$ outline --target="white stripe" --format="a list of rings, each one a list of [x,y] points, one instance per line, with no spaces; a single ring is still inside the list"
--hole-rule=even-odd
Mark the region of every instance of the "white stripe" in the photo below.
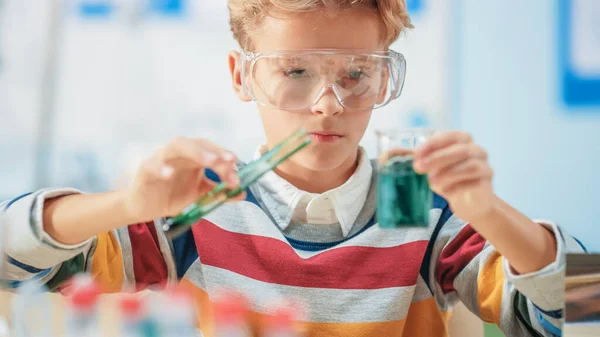
[[[249,278],[227,270],[210,266],[203,266],[197,261],[190,268],[184,277],[208,293],[211,298],[225,290],[232,289],[244,295],[250,302],[254,310],[261,313],[268,313],[273,304],[283,301],[295,300],[300,301],[299,306],[303,312],[309,314],[308,320],[314,322],[376,322],[405,319],[410,306],[406,303],[410,303],[415,290],[415,286],[399,287],[380,289],[356,290],[314,288],[280,285],[268,283]]]
[[[228,231],[244,234],[275,238],[283,241],[285,239],[276,226],[260,207],[250,202],[244,201],[241,202],[224,204],[207,215],[205,219]]]
[[[423,279],[420,274],[419,275],[414,293],[412,300],[413,303],[420,302],[427,299],[431,298],[433,296],[430,290]]]
[[[8,263],[8,261],[3,261],[4,271],[4,275],[0,275],[0,279],[9,280],[16,280],[18,281],[31,279],[40,273],[31,273],[21,268]]]
[[[529,336],[530,334],[523,324],[517,319],[517,313],[513,310],[516,290],[515,286],[509,282],[505,281],[503,285],[502,303],[500,313],[500,328],[509,336]],[[549,336],[541,326],[538,320],[529,300],[528,301],[528,310],[531,323],[534,329],[545,336]]]
[[[52,268],[49,273],[42,277],[37,280],[37,282],[44,284],[45,284],[51,280],[58,272],[61,266],[57,266]],[[9,292],[14,293],[18,292],[18,288],[0,288],[0,290]],[[35,276],[37,274],[30,274],[35,275],[29,278],[16,280],[19,281],[25,282],[34,278]],[[12,281],[15,279],[11,279],[9,278],[7,279]]]
[[[566,253],[584,253],[584,250],[582,246],[571,236],[563,232]]]
[[[84,270],[85,272],[90,273],[92,272],[93,263],[97,247],[98,241],[97,237],[96,236],[92,243],[88,252],[85,257]]]
[[[453,215],[451,215],[444,224],[439,233],[436,241],[444,241],[444,247],[451,243],[463,229],[467,224],[465,221]]]
[[[170,243],[163,230],[162,231],[162,226],[165,220],[165,218],[154,220],[155,229],[157,233],[159,247],[167,268],[167,277],[169,282],[177,282],[177,273],[174,259]]]
[[[206,219],[225,230],[241,234],[261,236],[276,239],[280,241],[288,243],[284,236],[277,227],[264,212],[261,208],[250,202],[241,202],[228,204],[222,206],[208,215]],[[310,258],[328,250],[343,247],[353,247],[360,246],[365,247],[384,248],[395,247],[404,244],[420,240],[429,240],[435,224],[440,216],[442,210],[436,209],[430,210],[430,222],[434,225],[424,228],[405,227],[396,229],[382,229],[376,225],[371,227],[357,237],[352,238],[336,246],[326,250],[313,252],[300,250],[295,250],[299,257],[306,259]]]
[[[47,283],[54,278],[59,271],[61,266],[59,265],[60,266],[53,267],[50,272],[39,280],[40,282],[45,284]]]
[[[133,266],[133,262],[132,249],[128,229],[127,227],[122,227],[113,231],[113,233],[116,237],[121,251],[123,263],[123,283],[122,290],[127,291],[135,289],[135,278]]]
[[[69,245],[64,244],[56,240],[45,231],[43,225],[44,201],[61,196],[65,196],[75,194],[82,194],[79,190],[67,188],[62,189],[50,189],[40,190],[31,212],[32,218],[32,225],[42,241],[46,244],[55,248],[67,251],[72,251],[74,252],[71,257],[77,256],[78,254],[88,250],[94,238],[90,238],[77,244]]]
[[[482,250],[475,258],[470,261],[456,277],[453,281],[453,284],[455,288],[460,295],[461,300],[469,310],[479,316],[480,309],[478,299],[479,294],[478,291],[478,284],[479,274],[490,258],[495,252],[494,248],[487,240]]]
[[[7,246],[5,252],[11,257],[24,264],[40,269],[45,269],[53,267],[87,250],[87,244],[76,249],[62,249],[59,247],[54,247],[42,240],[41,236],[48,235],[43,232],[43,228],[42,224],[37,222],[42,215],[37,215],[33,205],[41,206],[43,201],[38,199],[38,194],[32,194],[14,203],[9,209],[3,212],[2,221],[2,226],[7,229],[11,237],[10,245]],[[58,189],[56,193],[61,192]]]
[[[443,311],[447,311],[455,304],[458,299],[456,293],[448,294],[444,294],[440,286],[437,281],[437,268],[439,263],[438,259],[442,251],[456,236],[464,226],[465,222],[452,215],[444,224],[437,237],[432,250],[431,261],[429,261],[429,277],[432,290],[437,304]],[[439,210],[440,214],[441,216],[441,210]]]
[[[527,305],[528,309],[528,313],[529,315],[530,321],[534,329],[538,331],[545,331],[537,317],[536,310],[531,301],[528,301]]]

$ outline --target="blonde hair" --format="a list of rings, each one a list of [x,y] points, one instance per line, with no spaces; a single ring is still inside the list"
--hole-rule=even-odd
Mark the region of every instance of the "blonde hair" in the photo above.
[[[321,7],[325,7],[337,9],[347,9],[361,7],[371,8],[379,14],[385,30],[381,40],[387,47],[398,38],[403,31],[409,28],[413,28],[410,18],[407,12],[405,0],[228,0],[228,5],[230,13],[230,24],[233,35],[242,48],[247,49],[251,47],[251,41],[249,35],[249,31],[261,22],[264,17],[275,11],[286,13],[298,13],[309,12],[317,10]]]

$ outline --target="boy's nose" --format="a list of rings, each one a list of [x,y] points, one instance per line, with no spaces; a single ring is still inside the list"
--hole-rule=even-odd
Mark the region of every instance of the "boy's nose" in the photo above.
[[[339,115],[343,113],[344,109],[335,92],[333,87],[330,85],[326,85],[320,93],[316,102],[311,108],[312,114],[321,114],[327,116],[334,116]]]

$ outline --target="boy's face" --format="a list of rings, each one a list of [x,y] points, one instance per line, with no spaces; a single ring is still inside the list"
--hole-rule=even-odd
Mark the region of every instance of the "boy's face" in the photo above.
[[[258,108],[270,148],[303,126],[312,134],[313,143],[307,148],[291,158],[293,164],[314,171],[329,171],[338,168],[346,168],[354,163],[356,159],[358,145],[366,129],[373,109],[364,110],[350,109],[341,105],[331,87],[322,92],[318,91],[314,98],[319,97],[317,93],[323,93],[313,106],[302,109],[284,110],[258,104]],[[384,49],[380,42],[381,24],[377,14],[367,9],[356,9],[345,11],[323,11],[304,13],[282,18],[266,17],[261,26],[251,32],[250,37],[256,51],[282,51],[314,49],[336,49],[376,51]],[[235,84],[236,74],[235,68],[239,69],[239,57],[233,53],[230,57],[230,65],[234,78],[234,87],[241,98],[248,100]],[[281,87],[272,81],[266,81],[265,86],[271,86],[274,91]],[[294,69],[293,76],[306,76]],[[268,71],[257,67],[256,72]],[[289,92],[286,96],[294,95]],[[281,98],[289,100],[293,98]]]

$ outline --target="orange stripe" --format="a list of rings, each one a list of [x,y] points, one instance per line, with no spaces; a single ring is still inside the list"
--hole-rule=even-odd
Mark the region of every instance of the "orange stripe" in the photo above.
[[[406,323],[403,336],[425,336],[448,337],[448,328],[447,324],[450,317],[450,312],[441,312],[433,296],[428,299],[418,302],[412,304],[406,318]]]
[[[399,337],[404,336],[402,332],[405,324],[405,320],[397,320],[399,321],[375,322],[349,323],[304,323],[306,333],[305,336],[310,337],[333,337],[337,336],[342,337],[369,337],[374,336]]]
[[[122,288],[124,274],[122,255],[119,244],[112,232],[108,232],[98,235],[96,248],[92,258],[92,268],[91,272],[93,277],[101,283],[107,292],[119,292]]]
[[[406,320],[379,322],[335,323],[328,323],[306,322],[302,323],[303,335],[307,337],[361,337],[382,336],[391,337],[414,336],[437,336],[442,337],[447,336],[447,321],[450,313],[441,312],[438,308],[434,297],[420,302],[413,303],[410,307]],[[215,333],[212,304],[207,293],[194,285],[186,279],[182,279],[179,286],[184,288],[194,296],[199,310],[198,321],[205,337],[213,337]],[[249,317],[253,330],[254,336],[260,336],[260,323],[265,318],[265,314],[250,312]]]
[[[478,286],[478,301],[480,309],[480,318],[486,322],[499,324],[500,322],[501,309],[504,280],[504,275],[502,265],[502,258],[498,252],[493,252],[490,256],[483,268],[479,271]]]
[[[211,302],[207,293],[193,284],[189,281],[183,277],[178,285],[178,287],[182,288],[193,296],[197,306],[198,314],[197,319],[198,327],[202,327],[202,332],[204,337],[211,337],[215,335],[214,326],[212,306]]]

